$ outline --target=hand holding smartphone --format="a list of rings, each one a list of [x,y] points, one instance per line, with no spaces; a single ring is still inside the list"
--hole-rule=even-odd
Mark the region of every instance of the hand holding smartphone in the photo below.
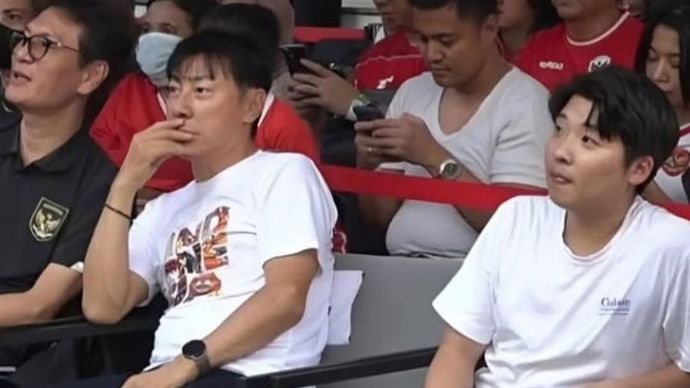
[[[313,72],[305,67],[301,62],[301,60],[307,58],[308,54],[308,50],[306,45],[302,44],[287,44],[280,47],[281,52],[282,52],[286,62],[290,75],[301,73],[305,73],[309,74]]]

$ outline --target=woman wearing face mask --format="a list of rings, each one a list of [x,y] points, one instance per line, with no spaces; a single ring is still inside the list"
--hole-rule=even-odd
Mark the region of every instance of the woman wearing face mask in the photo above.
[[[140,19],[141,33],[136,52],[136,57],[140,70],[125,77],[113,92],[91,127],[91,135],[117,165],[121,165],[134,135],[156,122],[165,120],[165,105],[160,93],[168,84],[166,73],[168,59],[179,42],[190,35],[196,30],[201,19],[218,6],[216,0],[151,0],[148,4],[147,13]],[[171,191],[183,186],[177,177],[180,170],[188,166],[188,162],[178,159],[170,159],[164,163],[142,192],[140,198],[145,199],[153,197],[159,193]]]
[[[279,24],[279,45],[289,44],[293,42],[294,28],[294,10],[289,0],[220,0],[219,3],[223,5],[238,4],[251,4],[261,6],[271,10],[277,19]],[[291,81],[291,78],[282,56],[278,56],[274,73],[271,93],[283,101],[288,101],[288,87]]]
[[[652,202],[689,202],[683,186],[683,176],[688,174],[690,167],[690,4],[685,0],[654,0],[647,18],[645,29],[638,52],[637,63],[638,71],[646,73],[666,95],[674,108],[681,126],[679,143],[672,155],[658,172],[654,184],[645,191],[645,197]]]
[[[555,25],[560,20],[557,13],[550,0],[499,0],[499,27],[501,47],[505,58],[510,61],[515,57],[533,34],[538,31]]]

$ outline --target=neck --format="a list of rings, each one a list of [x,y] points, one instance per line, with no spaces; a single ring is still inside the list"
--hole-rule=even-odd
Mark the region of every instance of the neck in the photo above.
[[[604,206],[597,207],[587,206],[586,209],[568,210],[567,212],[563,237],[565,242],[575,254],[582,256],[590,255],[604,248],[618,231],[634,201],[634,195],[629,201],[614,201]]]
[[[84,117],[85,104],[80,102],[75,102],[67,106],[48,113],[44,112],[39,113],[23,112],[23,118],[20,129],[20,150],[23,161],[27,165],[41,159],[50,154],[66,143],[70,139],[80,130]]]
[[[621,12],[615,8],[611,8],[610,10],[593,15],[572,20],[567,21],[565,22],[567,33],[570,39],[580,42],[591,40],[603,34],[613,26],[621,18]]]
[[[476,76],[468,83],[452,88],[457,95],[468,101],[483,101],[491,92],[505,75],[512,69],[512,66],[506,62],[499,52],[497,47],[494,46],[484,65]]]
[[[523,47],[531,35],[529,29],[525,28],[514,28],[516,29],[504,30],[501,33],[501,39],[505,47],[509,53],[514,54],[519,52]]]
[[[234,142],[228,142],[226,146],[212,154],[206,155],[202,158],[195,159],[191,159],[192,169],[194,177],[197,182],[203,182],[209,180],[222,171],[236,164],[250,156],[256,152],[256,147],[251,139],[245,140]]]

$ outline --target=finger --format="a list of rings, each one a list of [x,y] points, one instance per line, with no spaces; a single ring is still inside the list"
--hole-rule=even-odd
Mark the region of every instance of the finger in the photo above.
[[[304,73],[298,73],[293,75],[293,79],[298,82],[295,86],[299,86],[297,85],[302,84],[318,85],[322,82],[323,78],[324,77],[317,76],[312,74]]]
[[[355,123],[354,128],[357,132],[371,132],[374,130],[373,121],[359,121]]]
[[[189,142],[199,135],[185,130],[168,128],[158,128],[149,132],[137,134],[133,143],[146,145],[160,140],[170,140],[178,142]]]
[[[426,125],[426,123],[423,119],[419,117],[406,112],[399,118],[402,120],[409,121],[418,124]]]
[[[323,77],[337,76],[333,72],[329,70],[317,63],[309,60],[307,59],[301,59],[300,63],[306,67],[306,68]]]
[[[185,123],[184,119],[179,118],[177,119],[172,119],[158,122],[152,125],[148,128],[143,131],[145,132],[154,131],[162,129],[168,129],[172,128],[174,129],[182,127]]]
[[[317,95],[321,95],[321,92],[319,88],[315,86],[308,84],[301,84],[295,87],[296,92],[301,93],[301,94],[310,96]]]

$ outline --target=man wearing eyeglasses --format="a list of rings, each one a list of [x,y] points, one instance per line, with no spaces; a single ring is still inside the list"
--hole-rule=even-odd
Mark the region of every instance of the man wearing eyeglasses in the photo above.
[[[12,38],[12,66],[5,93],[6,98],[22,112],[22,121],[16,127],[0,132],[0,328],[51,320],[71,302],[81,289],[81,264],[116,169],[88,136],[89,117],[98,110],[102,95],[123,71],[134,46],[136,30],[132,14],[108,0],[57,0],[29,23],[23,33],[16,33]],[[17,360],[26,358],[26,349],[0,349],[0,366],[15,365]]]

